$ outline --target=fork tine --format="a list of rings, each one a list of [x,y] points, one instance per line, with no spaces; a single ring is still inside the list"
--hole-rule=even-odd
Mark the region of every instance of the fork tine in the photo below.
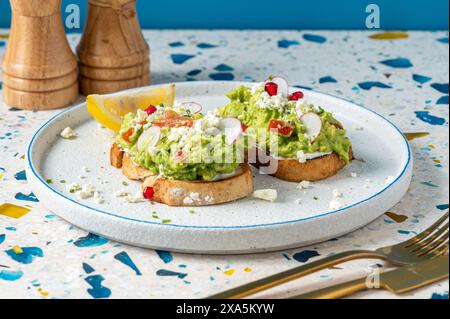
[[[447,243],[443,245],[437,249],[435,250],[436,256],[436,257],[440,257],[439,256],[447,254],[449,251],[449,244],[447,241]]]
[[[412,248],[413,248],[414,253],[415,252],[427,247],[428,246],[431,244],[446,231],[448,235],[449,224],[448,221],[446,225],[445,225],[437,231],[433,233],[433,234],[422,241],[415,244],[416,245],[408,246]]]
[[[423,248],[424,249],[419,250],[419,256],[423,256],[423,255],[431,253],[435,254],[435,252],[434,250],[441,246],[444,243],[448,241],[449,236],[449,232],[447,231],[446,233],[433,242],[428,246]]]
[[[449,211],[447,211],[441,218],[428,228],[426,230],[412,238],[404,243],[406,246],[404,247],[409,247],[429,236],[432,233],[449,217]]]

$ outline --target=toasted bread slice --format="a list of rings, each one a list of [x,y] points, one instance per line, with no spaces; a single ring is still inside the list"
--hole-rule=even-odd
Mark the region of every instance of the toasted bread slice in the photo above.
[[[210,182],[196,181],[183,181],[166,179],[158,176],[154,176],[152,172],[137,165],[128,154],[124,153],[116,144],[113,144],[110,151],[111,165],[117,168],[122,168],[123,175],[132,180],[139,180],[143,181],[142,189],[144,190],[148,187],[153,187],[154,191],[154,196],[153,201],[165,204],[171,206],[206,206],[229,202],[249,196],[253,191],[253,178],[251,170],[248,164],[241,164],[241,171],[236,175],[225,179]]]
[[[335,152],[321,157],[306,161],[305,163],[301,163],[297,160],[293,159],[285,159],[277,160],[273,158],[271,159],[277,161],[277,165],[276,172],[271,175],[282,180],[293,182],[310,181],[319,181],[336,175],[340,170],[346,166],[346,164]],[[262,168],[264,170],[264,164],[263,165],[257,156],[257,163],[253,165],[258,168]],[[350,147],[349,155],[351,160],[353,160],[353,153]],[[267,163],[269,159],[265,158],[262,162]]]
[[[226,179],[211,182],[195,181],[188,181],[172,180],[154,176],[147,177],[142,186],[143,190],[149,187],[153,187],[154,191],[154,201],[172,206],[203,206],[214,205],[234,201],[249,196],[253,191],[253,178],[251,170],[248,164],[241,164],[241,173]]]

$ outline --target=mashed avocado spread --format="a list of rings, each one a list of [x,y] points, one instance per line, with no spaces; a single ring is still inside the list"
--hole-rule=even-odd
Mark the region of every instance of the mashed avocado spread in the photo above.
[[[243,161],[243,151],[237,151],[244,146],[240,138],[233,144],[227,143],[225,136],[220,129],[221,118],[211,112],[205,115],[192,113],[182,107],[170,108],[161,106],[154,109],[151,113],[140,110],[135,114],[130,113],[125,116],[119,133],[116,139],[116,143],[133,158],[136,163],[158,175],[171,179],[195,181],[200,180],[209,181],[216,180],[222,176],[232,175],[240,170],[240,165]]]
[[[218,114],[224,117],[228,116],[235,117],[241,121],[250,129],[248,134],[254,134],[258,144],[265,143],[266,148],[272,155],[280,158],[297,159],[310,155],[337,153],[341,159],[348,163],[351,144],[342,126],[331,114],[320,107],[316,108],[312,105],[308,105],[303,98],[293,101],[281,94],[271,95],[266,92],[264,84],[252,88],[241,86],[231,92],[227,96],[231,100],[229,104],[219,109]],[[307,135],[307,129],[300,119],[305,113],[316,113],[322,121],[320,132],[317,136],[312,137]],[[272,123],[276,124],[284,134],[274,133],[271,129]],[[273,151],[272,146],[274,135],[277,142],[277,151]],[[264,137],[259,136],[262,128],[269,134],[264,134]]]

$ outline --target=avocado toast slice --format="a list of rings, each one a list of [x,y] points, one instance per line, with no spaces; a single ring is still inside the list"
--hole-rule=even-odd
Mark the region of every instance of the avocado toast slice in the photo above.
[[[223,119],[212,113],[201,115],[195,102],[176,107],[151,106],[144,111],[138,110],[136,114],[131,113],[125,116],[119,133],[111,149],[110,155],[111,165],[122,169],[123,174],[130,179],[143,181],[142,190],[145,198],[172,206],[201,206],[218,204],[233,201],[250,195],[253,190],[253,178],[250,168],[244,161],[241,123],[235,119]]]
[[[218,115],[235,117],[244,123],[247,128],[247,134],[254,137],[255,147],[248,152],[258,154],[253,156],[257,161],[248,161],[259,169],[264,167],[268,157],[277,162],[276,170],[269,173],[280,179],[294,182],[322,180],[335,175],[353,159],[353,154],[351,144],[341,123],[334,118],[332,114],[321,107],[315,107],[305,101],[303,92],[299,91],[290,94],[288,84],[284,79],[277,77],[252,87],[241,86],[229,93],[230,103],[218,110]],[[264,149],[263,155],[257,150]]]

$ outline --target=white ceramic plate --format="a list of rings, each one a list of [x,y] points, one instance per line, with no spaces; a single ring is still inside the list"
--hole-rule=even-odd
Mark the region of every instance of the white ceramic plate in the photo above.
[[[335,97],[315,92],[305,91],[308,102],[320,105],[333,112],[336,118],[342,122],[347,129],[356,157],[364,161],[355,161],[333,178],[313,184],[309,190],[296,189],[297,184],[281,181],[269,176],[255,176],[255,189],[276,188],[280,197],[273,203],[251,198],[216,206],[190,209],[169,207],[161,204],[152,205],[148,202],[131,204],[113,195],[122,188],[134,193],[140,190],[140,183],[127,181],[129,186],[122,185],[126,180],[121,171],[109,165],[109,149],[114,136],[109,130],[100,128],[87,112],[84,104],[65,110],[45,124],[36,132],[29,145],[27,159],[27,176],[34,193],[47,208],[74,225],[91,232],[122,242],[145,247],[185,252],[226,254],[271,251],[311,244],[340,236],[368,224],[393,206],[403,197],[409,186],[412,173],[412,159],[409,144],[398,129],[392,124],[372,111]],[[177,101],[196,101],[202,104],[205,111],[224,105],[227,101],[224,95],[242,82],[190,82],[176,84]],[[104,195],[105,203],[99,204],[93,199],[81,200],[67,190],[67,185],[74,182],[82,184],[90,182]],[[339,200],[345,207],[334,211],[328,208],[335,188],[344,194]],[[67,126],[72,127],[78,136],[72,140],[62,139],[58,134]],[[92,172],[86,173],[82,167],[90,168]],[[386,184],[385,179],[390,176],[392,180]],[[54,181],[48,185],[47,179]]]

